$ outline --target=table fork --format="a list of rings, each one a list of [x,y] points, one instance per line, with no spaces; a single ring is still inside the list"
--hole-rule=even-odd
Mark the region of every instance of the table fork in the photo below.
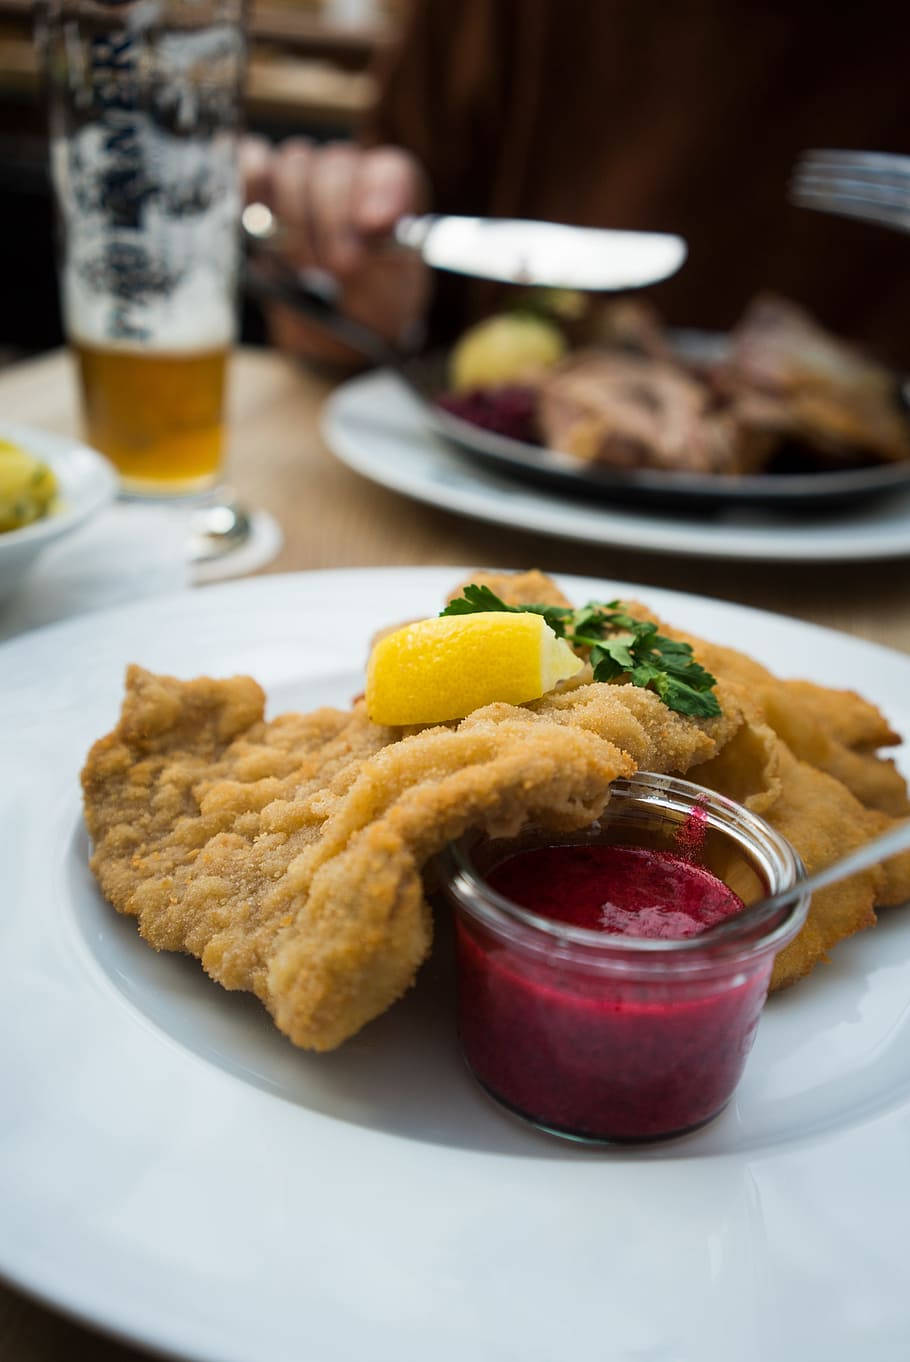
[[[881,224],[898,231],[910,232],[910,155],[854,150],[825,150],[805,151],[795,166],[790,185],[790,200],[799,206]]]

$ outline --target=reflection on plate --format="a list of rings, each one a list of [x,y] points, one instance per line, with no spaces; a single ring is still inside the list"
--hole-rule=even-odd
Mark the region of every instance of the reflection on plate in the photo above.
[[[102,901],[86,868],[76,778],[88,744],[115,719],[127,660],[182,676],[255,672],[268,690],[271,712],[335,702],[354,693],[376,621],[427,615],[466,567],[325,573],[241,582],[87,617],[24,637],[0,649],[0,685],[13,783],[0,786],[7,906],[0,924],[0,1073],[5,1099],[0,1129],[0,1268],[12,1281],[89,1320],[169,1353],[221,1362],[377,1359],[381,1362],[463,1362],[467,1355],[551,1362],[571,1344],[599,1356],[709,1362],[900,1357],[910,1320],[905,1284],[903,1180],[910,1115],[910,915],[895,911],[801,987],[771,1000],[737,1098],[712,1127],[664,1147],[598,1152],[554,1142],[507,1118],[478,1091],[457,1060],[445,939],[417,990],[337,1054],[303,1054],[281,1038],[254,1000],[219,990],[189,960],[152,953]],[[838,634],[726,604],[631,584],[565,579],[573,598],[637,596],[681,625],[812,679],[864,689],[903,730],[910,728],[910,659]],[[80,657],[78,684],[60,658]]]
[[[850,561],[886,558],[910,553],[910,486],[842,508],[772,508],[747,504],[710,508],[694,503],[671,512],[664,506],[629,506],[590,496],[589,488],[571,496],[493,471],[428,429],[426,406],[393,372],[382,370],[351,380],[338,388],[326,404],[323,427],[326,441],[342,462],[373,481],[431,505],[499,524],[589,543],[698,556],[760,560]],[[894,475],[889,467],[866,471]],[[570,456],[551,456],[575,464]]]

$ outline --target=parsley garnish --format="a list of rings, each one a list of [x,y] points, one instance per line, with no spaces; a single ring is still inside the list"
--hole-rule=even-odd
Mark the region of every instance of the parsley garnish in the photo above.
[[[533,604],[510,607],[486,586],[471,584],[464,587],[462,596],[449,603],[441,615],[457,615],[484,612],[536,613],[543,616],[547,624],[573,648],[588,648],[595,681],[608,683],[625,675],[636,686],[652,689],[670,710],[698,717],[713,717],[722,713],[713,689],[717,679],[694,660],[691,646],[660,635],[654,622],[635,618],[622,609],[618,600],[607,603],[591,602],[579,609]]]

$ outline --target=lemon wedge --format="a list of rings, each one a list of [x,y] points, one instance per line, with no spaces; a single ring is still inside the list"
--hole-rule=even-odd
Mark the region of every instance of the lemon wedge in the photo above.
[[[497,701],[519,704],[541,697],[563,680],[575,675],[584,665],[563,639],[558,638],[541,616],[531,613],[481,612],[469,615],[432,618],[410,624],[376,641],[367,668],[366,701],[369,718],[379,724],[393,726],[443,722],[464,717],[475,709]]]

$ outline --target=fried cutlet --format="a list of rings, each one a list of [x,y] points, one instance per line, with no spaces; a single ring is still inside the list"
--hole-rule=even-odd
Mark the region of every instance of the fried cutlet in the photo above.
[[[892,761],[879,753],[901,740],[875,705],[852,691],[827,688],[803,680],[783,680],[745,654],[675,629],[638,603],[626,603],[631,614],[654,619],[664,634],[690,643],[697,660],[737,693],[745,720],[718,755],[691,772],[691,778],[752,808],[794,844],[810,873],[881,833],[910,811],[906,783]],[[807,975],[839,941],[876,923],[875,908],[893,906],[910,900],[910,852],[816,893],[804,929],[776,958],[770,987],[778,989]],[[557,586],[541,573],[528,573],[517,581],[523,603],[569,604]],[[480,574],[475,578],[509,601],[515,599],[509,574]]]
[[[137,917],[142,935],[156,948],[191,952],[225,988],[253,990],[293,1042],[314,1049],[331,1049],[391,1004],[410,984],[430,945],[430,918],[421,883],[421,868],[434,853],[471,826],[510,836],[531,820],[547,828],[570,829],[588,824],[604,809],[613,780],[636,769],[683,770],[712,756],[741,722],[732,696],[721,719],[695,721],[670,712],[654,694],[629,686],[585,685],[529,706],[489,705],[455,725],[427,728],[404,737],[369,723],[362,701],[350,711],[325,710],[263,722],[263,694],[250,679],[178,681],[131,667],[118,728],[93,746],[83,773],[86,819],[95,846],[91,862],[102,888],[117,910]]]
[[[252,679],[182,681],[131,668],[119,725],[91,749],[83,774],[86,819],[94,844],[92,867],[116,910],[137,917],[140,932],[155,948],[189,952],[223,987],[253,991],[294,1044],[318,1050],[333,1049],[406,991],[431,945],[431,922],[421,879],[423,866],[446,842],[471,827],[511,836],[529,821],[560,831],[585,826],[603,811],[614,779],[638,769],[686,774],[752,806],[795,843],[810,870],[885,828],[907,793],[875,750],[895,737],[875,709],[857,696],[777,679],[741,654],[692,640],[696,656],[718,674],[722,717],[696,721],[671,711],[650,691],[623,684],[595,684],[588,668],[553,694],[527,706],[490,705],[456,724],[404,731],[370,724],[363,704],[264,721],[264,695]],[[910,893],[910,856],[816,895],[804,932],[777,958],[775,987],[803,976],[843,937],[874,922],[874,905],[899,901]],[[567,603],[548,577],[474,575],[512,603]]]

